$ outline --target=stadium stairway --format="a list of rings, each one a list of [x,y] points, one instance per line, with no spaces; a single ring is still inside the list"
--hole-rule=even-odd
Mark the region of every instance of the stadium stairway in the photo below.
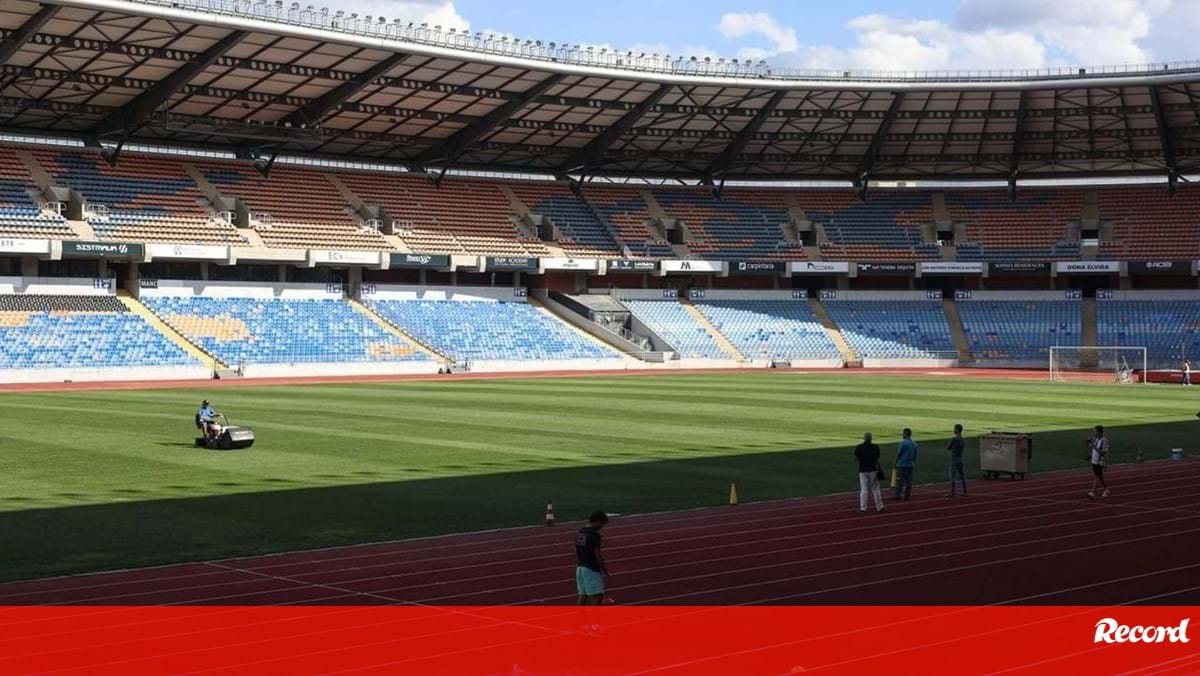
[[[571,322],[567,321],[548,306],[541,298],[530,295],[527,299],[528,304],[555,321],[565,326],[581,338],[603,349],[615,350],[625,357],[632,357],[628,350],[618,344],[604,341],[588,332]]]
[[[1095,297],[1086,297],[1082,299],[1081,318],[1081,339],[1084,347],[1096,347],[1098,343],[1098,325],[1096,301]],[[1083,350],[1080,357],[1082,367],[1095,367],[1098,363],[1099,356],[1096,350]]]
[[[817,298],[810,297],[808,301],[814,314],[825,329],[830,338],[841,354],[844,363],[847,367],[856,368],[862,368],[862,360],[846,340],[840,329]]]
[[[717,344],[728,357],[740,362],[748,360],[733,344],[730,340],[719,331],[700,310],[695,307],[689,299],[681,297],[680,301],[686,311],[696,323],[705,329],[714,339]]]
[[[960,363],[965,364],[974,361],[958,310],[957,303],[953,297],[943,297],[943,306],[955,348],[957,349]]]
[[[126,290],[117,290],[117,299],[132,313],[140,317],[161,334],[188,354],[197,359],[206,367],[212,371],[220,369],[227,369],[228,365],[219,360],[162,320],[159,316],[138,300],[134,298]]]
[[[350,306],[356,311],[364,315],[382,329],[411,346],[414,350],[424,353],[434,360],[443,363],[452,363],[454,360],[435,350],[430,346],[419,340],[400,327],[356,300],[346,299]]]

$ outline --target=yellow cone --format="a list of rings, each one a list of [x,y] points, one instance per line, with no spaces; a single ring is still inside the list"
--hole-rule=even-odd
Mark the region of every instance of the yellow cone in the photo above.
[[[730,487],[729,498],[729,506],[737,506],[739,503],[737,489],[735,483],[731,483]]]

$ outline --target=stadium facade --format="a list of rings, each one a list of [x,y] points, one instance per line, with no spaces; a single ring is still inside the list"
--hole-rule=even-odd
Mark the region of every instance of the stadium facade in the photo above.
[[[1187,184],[1200,156],[1200,63],[1019,72],[925,73],[783,72],[758,63],[636,54],[416,26],[286,4],[207,0],[12,0],[0,8],[0,333],[0,377],[8,381],[283,375],[419,373],[453,369],[493,370],[675,368],[683,366],[1047,366],[1050,346],[1145,346],[1154,369],[1174,369],[1192,350],[1199,315],[1200,193]],[[1107,369],[1100,354],[1081,351],[1080,369]]]

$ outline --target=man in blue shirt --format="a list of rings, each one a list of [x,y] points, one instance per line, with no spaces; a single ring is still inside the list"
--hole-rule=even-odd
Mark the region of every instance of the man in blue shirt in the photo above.
[[[912,438],[912,430],[905,427],[902,432],[902,440],[898,448],[895,466],[897,470],[898,478],[894,496],[896,500],[902,499],[909,500],[911,496],[914,469],[917,450],[917,444]]]
[[[206,438],[212,436],[217,414],[210,404],[209,400],[203,400],[201,406],[197,412],[196,417],[196,424],[203,432]]]

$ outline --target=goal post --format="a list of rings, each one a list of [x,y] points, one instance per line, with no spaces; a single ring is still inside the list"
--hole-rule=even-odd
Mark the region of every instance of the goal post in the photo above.
[[[1051,380],[1057,382],[1114,382],[1121,383],[1148,382],[1147,373],[1148,361],[1147,348],[1136,346],[1105,347],[1075,346],[1051,346],[1049,353],[1049,371]]]

